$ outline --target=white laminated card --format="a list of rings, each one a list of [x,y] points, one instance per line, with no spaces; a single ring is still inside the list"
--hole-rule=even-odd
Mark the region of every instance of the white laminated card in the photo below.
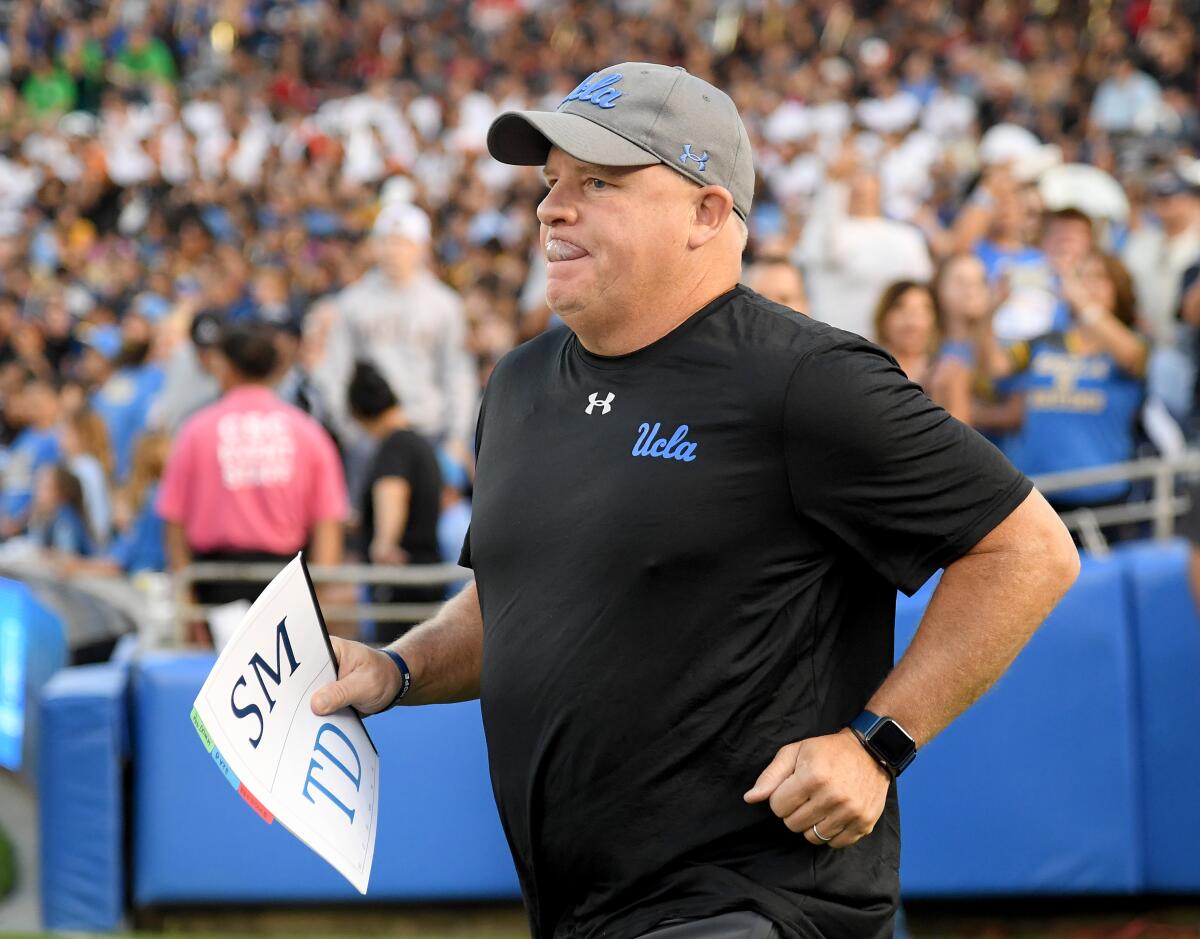
[[[378,755],[358,713],[348,708],[324,717],[313,715],[309,701],[316,688],[337,678],[332,648],[303,559],[299,554],[264,589],[226,643],[193,705],[192,720],[205,746],[230,784],[268,824],[276,819],[366,894],[376,839],[379,790]]]

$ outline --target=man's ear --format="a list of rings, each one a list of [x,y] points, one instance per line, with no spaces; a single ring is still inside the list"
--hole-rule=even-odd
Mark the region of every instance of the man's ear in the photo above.
[[[716,238],[729,222],[733,207],[733,198],[728,190],[719,186],[706,186],[696,192],[695,197],[691,230],[689,235],[688,244],[689,248],[699,248]]]

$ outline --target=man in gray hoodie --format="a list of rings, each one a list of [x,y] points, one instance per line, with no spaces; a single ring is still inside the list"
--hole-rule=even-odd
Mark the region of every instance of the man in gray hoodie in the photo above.
[[[407,203],[385,204],[375,222],[371,237],[377,265],[335,297],[336,310],[323,359],[316,376],[324,387],[327,399],[341,410],[355,359],[372,361],[401,398],[414,428],[428,437],[456,449],[467,446],[474,431],[478,382],[466,344],[466,326],[460,297],[427,269],[431,222],[423,211]],[[338,419],[345,424],[347,416],[339,411]]]

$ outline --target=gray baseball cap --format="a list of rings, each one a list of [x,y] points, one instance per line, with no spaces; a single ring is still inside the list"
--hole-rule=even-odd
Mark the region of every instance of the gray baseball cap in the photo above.
[[[755,179],[749,136],[730,96],[682,68],[628,61],[592,74],[563,99],[556,111],[512,111],[501,114],[491,125],[486,140],[490,154],[500,162],[517,165],[544,165],[552,144],[578,160],[604,166],[629,167],[663,164],[701,185],[719,185],[731,191],[736,213],[746,220],[752,204]]]

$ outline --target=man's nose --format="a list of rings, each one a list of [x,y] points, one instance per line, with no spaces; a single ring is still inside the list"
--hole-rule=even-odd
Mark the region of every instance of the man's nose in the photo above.
[[[566,187],[563,183],[559,183],[548,192],[538,206],[536,213],[540,223],[547,226],[552,226],[556,224],[573,224],[577,218],[577,210],[573,200],[567,194]]]

